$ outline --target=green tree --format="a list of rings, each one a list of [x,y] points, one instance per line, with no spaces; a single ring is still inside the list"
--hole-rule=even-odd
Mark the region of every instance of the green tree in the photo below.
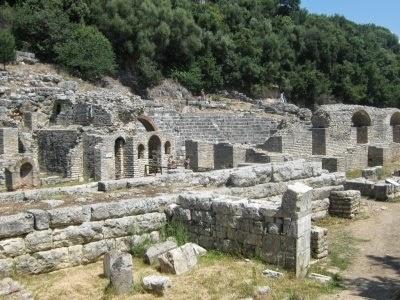
[[[14,37],[9,30],[3,29],[4,30],[0,30],[0,60],[2,64],[3,62],[4,71],[6,67],[6,63],[13,61],[15,58],[15,41]]]
[[[105,74],[112,74],[115,69],[115,59],[112,47],[110,43],[105,36],[93,27],[81,26],[76,26],[67,38],[65,42],[56,47],[57,57],[57,61],[73,74],[80,76],[86,79],[96,79]]]

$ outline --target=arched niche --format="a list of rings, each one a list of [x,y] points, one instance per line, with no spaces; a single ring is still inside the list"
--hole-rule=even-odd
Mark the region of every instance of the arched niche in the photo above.
[[[390,122],[391,127],[392,125],[392,132],[393,142],[398,143],[400,143],[400,112],[395,112],[391,117]]]
[[[114,147],[115,161],[115,179],[119,179],[123,178],[124,174],[124,169],[125,149],[125,139],[121,137],[118,137],[115,141]]]
[[[154,136],[151,136],[148,142],[148,153],[149,165],[150,165],[149,169],[149,173],[157,173],[161,164],[161,142],[160,138],[156,135],[152,135]]]
[[[352,124],[356,129],[356,139],[358,144],[367,144],[369,140],[368,135],[368,127],[371,126],[371,119],[369,115],[366,111],[362,110],[358,110],[360,111],[355,112],[352,117]]]

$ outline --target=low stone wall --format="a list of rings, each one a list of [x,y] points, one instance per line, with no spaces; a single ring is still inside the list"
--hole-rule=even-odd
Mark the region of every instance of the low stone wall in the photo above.
[[[211,195],[187,194],[179,197],[177,206],[173,208],[172,219],[186,224],[193,241],[208,249],[216,249],[226,252],[243,254],[248,257],[256,256],[269,263],[281,266],[294,271],[298,277],[304,276],[308,269],[310,257],[311,207],[311,189],[303,184],[297,183],[289,186],[283,197],[281,205],[275,205],[268,201],[251,201],[233,197],[219,197],[215,198]]]
[[[346,180],[345,185],[344,183],[345,190],[355,190],[360,191],[361,195],[367,197],[372,198],[379,201],[387,201],[400,195],[400,178],[394,177],[385,180],[385,181],[374,182],[370,180],[363,178],[359,178],[350,180]]]
[[[49,272],[55,270],[92,262],[96,260],[106,252],[115,248],[128,252],[132,247],[147,237],[157,240],[159,230],[166,224],[166,218],[163,208],[176,201],[176,197],[158,197],[140,200],[136,199],[109,203],[104,203],[47,210],[31,210],[27,212],[14,215],[2,216],[0,222],[0,277],[8,276],[14,271],[22,273],[33,274]]]

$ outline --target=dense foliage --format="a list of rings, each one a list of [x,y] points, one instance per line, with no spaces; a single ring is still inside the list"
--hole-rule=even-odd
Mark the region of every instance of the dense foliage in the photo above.
[[[290,100],[296,103],[312,107],[317,103],[336,101],[384,106],[400,106],[400,48],[398,38],[388,30],[374,25],[358,25],[340,16],[327,17],[311,14],[300,8],[300,0],[216,0],[212,1],[178,0],[22,0],[9,2],[14,14],[12,27],[19,47],[36,52],[40,58],[54,62],[57,58],[57,45],[64,43],[77,23],[93,26],[103,33],[112,44],[120,70],[133,74],[138,87],[145,87],[157,83],[163,76],[175,78],[196,93],[203,88],[209,91],[231,88],[249,93],[256,97],[260,97],[277,84]]]
[[[1,29],[3,30],[0,30],[0,61],[3,65],[4,70],[6,68],[6,64],[14,60],[15,56],[15,41],[14,37],[9,30],[5,29]]]
[[[99,78],[103,74],[109,74],[113,72],[115,68],[114,57],[114,53],[111,44],[104,35],[99,32],[96,28],[79,25],[72,29],[66,40],[56,47],[57,61],[72,73],[87,79]]]

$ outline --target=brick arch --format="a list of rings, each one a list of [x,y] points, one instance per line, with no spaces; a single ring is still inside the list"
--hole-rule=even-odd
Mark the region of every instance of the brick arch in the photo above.
[[[136,119],[143,125],[147,132],[158,131],[158,129],[154,122],[150,117],[146,116],[141,116]]]

